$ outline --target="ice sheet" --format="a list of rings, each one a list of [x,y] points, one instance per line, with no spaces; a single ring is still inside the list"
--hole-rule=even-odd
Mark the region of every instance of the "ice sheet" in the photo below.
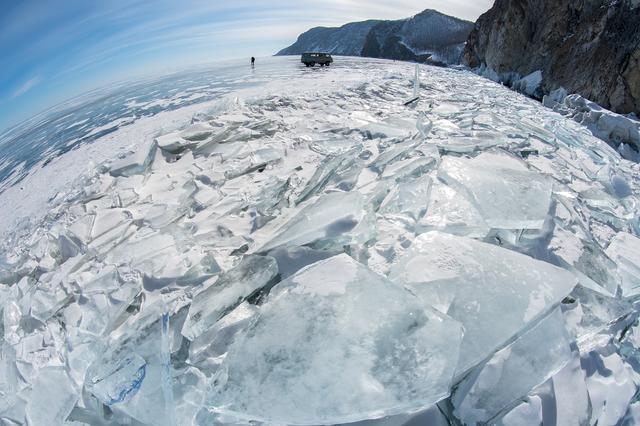
[[[231,66],[210,77],[223,86],[168,84],[166,99],[143,99],[131,93],[132,99],[104,97],[105,102],[126,102],[118,119],[91,116],[94,106],[74,109],[68,122],[92,138],[120,129],[98,140],[49,140],[28,152],[0,150],[0,230],[11,231],[0,240],[0,373],[0,423],[26,424],[26,407],[34,417],[46,384],[38,375],[45,370],[59,372],[61,390],[52,401],[61,417],[74,402],[67,420],[95,424],[209,424],[222,420],[218,404],[204,406],[208,389],[230,362],[239,362],[234,348],[260,337],[248,333],[260,324],[263,310],[276,318],[276,281],[293,279],[315,264],[347,253],[370,282],[385,282],[379,293],[366,286],[350,314],[329,335],[342,338],[359,327],[382,326],[380,315],[404,286],[417,295],[393,313],[400,318],[414,307],[433,313],[431,306],[458,318],[467,330],[460,349],[449,341],[449,358],[460,352],[461,365],[454,366],[456,381],[515,344],[546,314],[560,303],[573,347],[572,372],[563,380],[560,372],[539,386],[521,379],[517,392],[524,402],[495,421],[535,423],[552,411],[562,418],[588,416],[583,408],[591,406],[602,423],[633,417],[640,345],[634,337],[637,249],[640,169],[576,124],[524,97],[464,71],[420,66],[420,102],[404,107],[415,71],[413,65],[372,59],[342,58],[330,69],[305,70],[292,58],[264,60],[251,74]],[[452,416],[448,397],[433,411],[422,398],[416,413],[409,413],[413,396],[387,383],[382,392],[392,400],[397,390],[407,404],[377,404],[370,396],[377,383],[354,378],[367,364],[360,358],[339,358],[333,369],[320,369],[330,386],[342,375],[353,386],[366,386],[366,392],[337,388],[334,410],[318,410],[319,423],[397,414],[377,422],[396,425]],[[328,302],[305,310],[291,302],[290,312],[318,331],[319,307],[338,308]],[[231,91],[229,97],[140,119],[132,111],[151,114]],[[252,403],[275,409],[292,395],[284,386],[269,393],[274,405],[258,398]],[[307,348],[306,330],[279,343],[293,350]],[[261,268],[244,268],[262,254],[274,257]],[[384,338],[402,340],[408,334],[379,329]],[[346,281],[346,267],[341,263],[328,272]],[[441,381],[428,390],[446,396],[448,389]],[[256,414],[236,407],[236,418]],[[538,368],[545,378],[552,361]],[[336,354],[347,343],[335,341]]]

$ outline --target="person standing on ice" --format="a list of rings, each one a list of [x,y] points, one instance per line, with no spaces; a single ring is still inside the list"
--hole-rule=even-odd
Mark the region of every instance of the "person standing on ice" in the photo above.
[[[253,68],[255,65],[255,57],[251,57],[251,64]]]

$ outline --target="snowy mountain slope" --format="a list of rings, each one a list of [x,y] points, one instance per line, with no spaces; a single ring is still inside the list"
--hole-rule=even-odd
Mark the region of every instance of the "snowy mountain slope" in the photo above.
[[[366,40],[362,52],[362,56],[395,59],[418,60],[424,57],[423,61],[430,55],[434,56],[431,60],[449,63],[459,63],[461,52],[469,34],[473,27],[473,23],[439,13],[433,10],[426,10],[421,13],[405,20],[382,22],[373,27]]]
[[[460,61],[460,55],[470,31],[473,27],[473,23],[456,18],[428,9],[410,18],[393,21],[370,21],[348,24],[339,28],[315,28],[303,33],[293,45],[280,51],[276,55],[292,55],[315,50],[328,52],[334,54],[417,61],[422,62],[428,61],[430,57],[433,62],[456,63]]]
[[[408,63],[345,57],[329,69],[307,69],[294,58],[272,58],[273,70],[251,86],[237,85],[216,102],[179,109],[120,128],[105,139],[82,145],[33,170],[22,182],[54,187],[59,193],[38,207],[47,213],[28,230],[13,228],[1,241],[0,258],[0,424],[137,424],[158,426],[262,423],[302,425],[340,424],[361,421],[360,426],[476,424],[542,424],[550,414],[561,424],[637,424],[640,412],[640,332],[637,303],[640,292],[640,169],[574,122],[511,90],[466,71],[420,66],[419,100],[408,107],[402,102],[412,94],[414,67]],[[101,160],[70,184],[46,169],[66,166],[80,172],[89,145],[102,153]],[[29,193],[10,190],[0,193],[0,209]],[[164,126],[182,111],[184,122],[172,129]],[[247,65],[217,71],[239,77]]]

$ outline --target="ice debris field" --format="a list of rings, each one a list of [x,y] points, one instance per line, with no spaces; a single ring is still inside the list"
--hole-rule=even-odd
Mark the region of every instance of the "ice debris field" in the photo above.
[[[595,425],[640,423],[640,332],[637,303],[640,287],[640,168],[573,121],[495,83],[464,71],[420,66],[419,101],[403,105],[413,92],[413,65],[351,58],[348,67],[303,73],[295,60],[280,60],[289,70],[275,90],[265,88],[224,98],[194,115],[187,127],[145,136],[134,148],[102,161],[50,200],[42,220],[27,232],[7,234],[0,259],[0,423],[10,425],[193,425],[236,424],[320,425],[354,423],[361,425],[532,424]]]

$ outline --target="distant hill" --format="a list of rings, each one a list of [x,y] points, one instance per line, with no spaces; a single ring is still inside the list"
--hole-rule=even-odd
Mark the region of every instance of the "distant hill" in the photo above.
[[[428,9],[412,17],[395,21],[373,20],[351,23],[338,28],[316,27],[300,35],[294,44],[278,52],[277,55],[295,55],[310,51],[322,51],[337,55],[360,56],[448,64],[459,63],[465,42],[474,26],[472,22],[466,21]]]
[[[367,21],[350,23],[338,28],[320,27],[313,28],[300,35],[294,44],[278,52],[276,55],[295,55],[310,51],[316,51],[325,52],[337,55],[352,56],[360,56],[366,38],[373,27],[382,22],[378,20],[369,20]]]

